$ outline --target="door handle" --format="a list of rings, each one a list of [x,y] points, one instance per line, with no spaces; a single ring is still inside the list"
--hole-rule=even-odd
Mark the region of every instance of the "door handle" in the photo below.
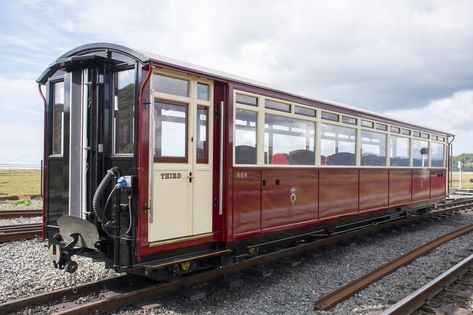
[[[192,174],[192,172],[189,172],[189,175],[187,176],[189,180],[189,184],[190,182],[191,184],[194,177]]]

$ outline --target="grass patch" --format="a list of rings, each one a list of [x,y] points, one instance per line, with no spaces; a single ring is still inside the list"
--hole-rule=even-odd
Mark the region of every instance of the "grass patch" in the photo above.
[[[473,188],[473,183],[469,181],[471,180],[469,179],[473,179],[473,172],[464,173],[462,175],[462,188]],[[452,187],[454,188],[458,188],[459,186],[459,173],[456,173],[456,172],[452,174]]]
[[[36,196],[41,194],[40,189],[40,170],[25,170],[9,169],[7,170],[0,170],[0,199],[7,197],[17,196],[21,199],[28,199],[32,196]]]

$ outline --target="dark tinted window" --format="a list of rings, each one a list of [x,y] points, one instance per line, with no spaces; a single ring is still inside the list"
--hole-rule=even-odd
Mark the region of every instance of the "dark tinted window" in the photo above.
[[[64,118],[64,82],[57,82],[53,84],[53,105],[53,115],[52,128],[53,132],[52,141],[52,154],[61,155],[63,154],[63,140]]]

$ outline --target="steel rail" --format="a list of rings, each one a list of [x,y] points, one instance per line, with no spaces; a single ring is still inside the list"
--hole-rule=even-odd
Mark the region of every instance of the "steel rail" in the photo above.
[[[415,311],[419,308],[429,299],[435,296],[442,291],[449,285],[457,280],[473,266],[473,254],[472,254],[431,281],[396,303],[384,311],[381,315],[386,315],[390,314],[395,315],[400,315],[409,314]]]
[[[178,289],[180,287],[187,286],[211,280],[223,275],[238,272],[257,265],[261,265],[280,258],[300,253],[307,250],[312,250],[324,246],[361,236],[401,224],[409,223],[420,219],[424,219],[464,209],[472,206],[470,205],[461,205],[454,207],[436,211],[420,216],[413,216],[385,223],[347,232],[311,242],[297,245],[293,247],[285,248],[273,253],[262,255],[239,262],[232,265],[226,266],[220,268],[189,275],[168,283],[158,283],[145,288],[104,298],[101,300],[82,305],[58,312],[57,315],[88,314],[99,312],[105,312],[115,310],[122,306],[130,304],[137,303],[164,293]]]
[[[17,300],[6,302],[0,304],[0,314],[4,314],[16,312],[29,307],[36,307],[46,305],[54,301],[60,300],[66,297],[73,297],[99,291],[112,285],[121,284],[125,283],[131,276],[125,275],[112,278],[95,281],[78,285],[75,287],[64,288],[49,292],[47,292],[29,297],[24,298]]]
[[[42,210],[40,209],[35,209],[31,210],[0,210],[0,219],[7,219],[23,217],[25,218],[30,217],[42,216]]]
[[[34,238],[42,233],[42,223],[32,224],[16,225],[4,226],[0,227],[0,242],[5,242],[21,240]]]
[[[324,296],[316,301],[314,305],[314,309],[325,310],[329,310],[337,304],[343,301],[375,282],[381,279],[402,267],[410,263],[419,257],[426,254],[447,242],[467,234],[473,232],[473,224],[472,224],[446,234],[423,245],[387,263],[367,274],[336,290],[331,293]]]

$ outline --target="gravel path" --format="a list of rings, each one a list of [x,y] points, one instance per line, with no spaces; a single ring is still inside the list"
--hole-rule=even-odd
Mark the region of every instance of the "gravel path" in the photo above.
[[[42,217],[38,216],[39,217],[22,218],[24,217],[19,218],[5,219],[1,219],[0,222],[0,226],[17,225],[21,224],[25,224],[42,223]]]
[[[74,279],[79,283],[84,283],[117,275],[115,272],[105,270],[103,263],[92,262],[90,258],[76,256],[74,259],[79,265],[78,271],[73,275],[64,272],[54,268],[49,260],[48,254],[47,243],[35,240],[27,240],[0,244],[0,302],[13,300],[65,287],[71,287],[74,283]]]
[[[428,281],[427,276],[439,273],[449,267],[453,254],[473,247],[473,233],[444,245],[436,250],[369,287],[328,312],[312,311],[312,305],[316,299],[340,286],[434,238],[468,224],[473,224],[473,215],[464,214],[437,221],[433,220],[417,226],[356,240],[345,246],[336,246],[312,252],[318,257],[306,256],[297,256],[304,259],[302,266],[291,267],[281,263],[273,263],[268,266],[274,269],[274,274],[268,278],[262,278],[249,272],[242,273],[243,286],[236,289],[219,288],[212,282],[206,290],[210,293],[206,299],[191,303],[176,293],[164,295],[144,306],[145,310],[139,305],[122,309],[119,314],[363,314],[380,311]],[[0,244],[0,301],[10,300],[55,289],[72,285],[74,277],[51,267],[44,243],[36,241],[25,241]],[[105,271],[102,263],[94,263],[88,258],[76,257],[79,267],[76,276],[78,282],[84,282],[116,275],[113,271]]]
[[[5,210],[11,210],[24,209],[31,210],[38,209],[42,209],[42,202],[41,198],[34,198],[36,199],[31,199],[31,204],[28,205],[22,204],[17,201],[0,201],[0,211]]]

